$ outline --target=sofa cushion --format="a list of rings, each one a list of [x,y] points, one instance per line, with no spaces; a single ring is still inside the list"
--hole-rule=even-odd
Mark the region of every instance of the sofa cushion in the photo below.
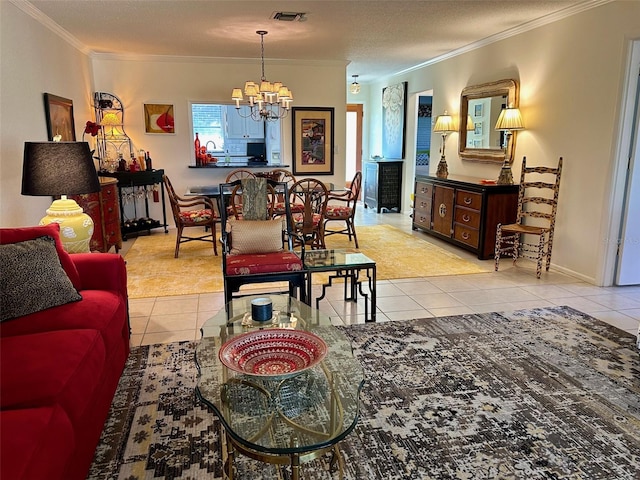
[[[227,275],[244,275],[270,273],[280,273],[294,271],[301,271],[303,267],[301,259],[296,253],[289,251],[283,251],[278,253],[242,255],[231,255],[227,257],[226,270]]]
[[[82,286],[79,274],[69,254],[65,251],[60,238],[60,225],[55,222],[45,226],[37,226],[17,228],[0,228],[0,244],[7,244],[19,242],[32,239],[43,236],[48,235],[54,238],[56,243],[56,249],[62,265],[69,278],[76,289],[80,290]]]
[[[0,300],[0,320],[2,321],[26,315],[60,305],[81,300],[82,298],[75,288],[63,268],[56,251],[55,240],[50,236],[43,236],[34,239],[10,244],[0,245],[0,289],[2,293]]]
[[[81,290],[82,301],[66,304],[32,314],[27,317],[4,322],[0,326],[0,336],[4,337],[40,333],[58,330],[81,329],[92,329],[99,330],[108,352],[118,349],[123,340],[123,318],[126,318],[126,305],[119,295],[115,292],[99,290]]]
[[[68,417],[60,406],[50,406],[28,409],[4,410],[0,411],[0,418],[3,440],[0,444],[0,478],[16,480],[51,479],[62,478],[67,464],[72,457],[75,446],[75,442],[73,428]]]
[[[0,408],[30,408],[56,404],[60,404],[72,422],[76,422],[91,403],[91,399],[104,370],[106,355],[103,341],[98,330],[76,329],[0,338]]]

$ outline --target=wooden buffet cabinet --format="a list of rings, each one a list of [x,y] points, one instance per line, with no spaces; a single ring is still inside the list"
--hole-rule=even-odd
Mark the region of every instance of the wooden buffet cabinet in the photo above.
[[[108,252],[113,245],[117,253],[122,247],[122,237],[120,228],[119,199],[117,185],[118,181],[116,179],[99,176],[101,190],[95,193],[78,195],[71,195],[70,198],[74,199],[92,219],[94,223],[94,232],[90,241],[90,250],[93,252]]]
[[[494,252],[496,229],[498,224],[514,223],[517,215],[518,185],[507,185],[485,184],[478,179],[464,176],[449,175],[447,179],[430,176],[416,176],[412,228],[422,230],[434,236],[476,253],[479,259],[493,258]]]

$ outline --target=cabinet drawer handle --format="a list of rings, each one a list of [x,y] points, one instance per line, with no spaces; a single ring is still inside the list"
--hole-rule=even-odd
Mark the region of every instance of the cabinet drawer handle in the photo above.
[[[422,187],[424,188],[421,188],[421,193],[425,193],[427,192],[427,188],[426,187]]]
[[[421,202],[420,205],[421,207],[425,207],[426,205],[426,203],[425,202]]]
[[[468,222],[467,223],[470,221],[470,216],[468,214],[464,214],[462,218],[464,222]]]
[[[468,197],[464,197],[464,200],[463,200],[466,205],[470,205],[472,202],[472,198]]]
[[[443,203],[442,202],[439,206],[439,216],[442,218],[444,218],[447,212],[447,208],[445,204]]]
[[[470,237],[470,235],[466,232],[462,232],[462,235],[461,235],[464,240],[468,240]]]

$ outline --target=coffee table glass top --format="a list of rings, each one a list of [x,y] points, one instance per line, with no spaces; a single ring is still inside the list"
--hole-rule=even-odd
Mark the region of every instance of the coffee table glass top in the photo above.
[[[223,309],[202,326],[202,338],[196,350],[196,362],[200,371],[196,391],[199,398],[214,410],[222,422],[228,435],[245,448],[269,454],[282,455],[315,451],[336,444],[350,432],[356,424],[359,413],[359,393],[364,380],[362,366],[353,356],[349,339],[331,324],[329,317],[288,295],[260,295],[272,299],[274,315],[271,321],[259,323],[250,319],[251,300],[259,296],[236,298],[229,304],[227,312]],[[242,334],[269,328],[282,328],[308,331],[322,338],[328,347],[327,355],[322,362],[299,373],[272,377],[257,376],[235,372],[221,364],[218,355],[221,347],[225,342]]]
[[[332,269],[364,266],[371,265],[375,265],[375,261],[369,258],[362,253],[349,251],[344,249],[331,249],[327,250],[306,250],[304,256],[304,267],[311,270],[320,270],[330,268]]]

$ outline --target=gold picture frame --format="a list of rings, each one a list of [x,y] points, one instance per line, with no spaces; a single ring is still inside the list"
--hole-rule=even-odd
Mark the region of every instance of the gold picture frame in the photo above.
[[[334,107],[292,107],[293,175],[333,175],[334,169]]]

